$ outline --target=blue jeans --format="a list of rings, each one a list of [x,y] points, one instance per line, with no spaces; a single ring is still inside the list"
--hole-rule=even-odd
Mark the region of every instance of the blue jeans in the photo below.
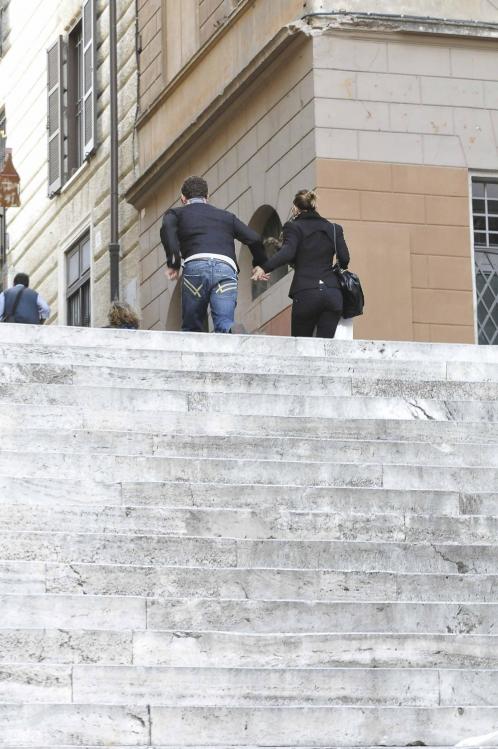
[[[215,332],[228,333],[234,323],[234,317],[237,300],[237,272],[227,263],[213,259],[201,259],[187,262],[184,267],[182,281],[182,330],[202,332],[204,328],[204,323],[209,305]]]

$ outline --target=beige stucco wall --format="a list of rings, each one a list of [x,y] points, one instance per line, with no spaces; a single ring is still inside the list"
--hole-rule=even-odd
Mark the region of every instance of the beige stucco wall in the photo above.
[[[92,325],[104,324],[109,303],[108,243],[110,238],[109,213],[109,115],[108,4],[103,0],[98,1],[98,115],[97,128],[98,150],[54,199],[47,198],[47,133],[46,49],[78,19],[81,3],[77,0],[45,0],[35,3],[28,14],[24,0],[11,0],[9,10],[11,29],[10,48],[0,63],[0,104],[6,108],[9,146],[13,148],[14,163],[21,178],[21,208],[8,210],[8,231],[10,236],[9,277],[18,271],[29,272],[35,287],[46,297],[52,308],[52,322],[65,323],[65,285],[64,252],[84,233],[90,229],[93,253],[92,266]],[[121,195],[136,176],[133,152],[133,134],[137,95],[137,73],[135,53],[135,0],[120,0],[118,4],[119,118]],[[120,265],[122,295],[138,304],[138,215],[136,210],[122,198],[119,203],[122,256]]]

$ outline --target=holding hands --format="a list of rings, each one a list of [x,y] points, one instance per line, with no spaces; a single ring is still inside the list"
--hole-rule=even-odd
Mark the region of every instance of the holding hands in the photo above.
[[[268,281],[270,278],[270,273],[266,273],[260,266],[255,266],[253,269],[252,277],[252,281]]]

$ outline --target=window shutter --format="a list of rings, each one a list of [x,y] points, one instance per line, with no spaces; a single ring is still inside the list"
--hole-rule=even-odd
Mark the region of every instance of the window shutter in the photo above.
[[[88,159],[96,147],[96,17],[95,0],[84,0],[82,4],[83,34],[83,128],[84,158]]]
[[[55,44],[47,50],[48,105],[47,110],[48,152],[48,193],[50,198],[61,189],[63,179],[63,151],[64,147],[63,132],[63,87],[62,83],[63,51],[63,39],[61,35]]]

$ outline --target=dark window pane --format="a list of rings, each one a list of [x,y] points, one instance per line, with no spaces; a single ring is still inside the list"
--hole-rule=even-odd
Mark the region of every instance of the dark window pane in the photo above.
[[[497,232],[498,230],[498,217],[489,217],[488,220],[488,230],[491,232]]]
[[[488,199],[491,198],[497,199],[498,197],[498,183],[495,183],[491,182],[487,184],[487,195]]]
[[[498,233],[490,233],[489,236],[489,245],[492,246],[498,246]]]
[[[474,243],[477,245],[486,245],[486,234],[484,233],[478,232],[474,232]]]
[[[71,285],[78,280],[80,274],[79,267],[79,252],[77,251],[68,256],[68,285]]]
[[[473,181],[472,186],[472,194],[474,198],[483,198],[485,193],[485,187],[483,182]]]
[[[88,239],[82,243],[81,248],[81,272],[84,272],[90,268],[90,240]]]
[[[482,199],[473,199],[472,203],[473,207],[473,212],[476,213],[485,213],[485,201]]]
[[[488,207],[488,213],[493,214],[498,214],[498,201],[494,200],[490,200],[487,205]]]
[[[477,230],[481,230],[485,231],[486,229],[486,223],[485,216],[475,215],[473,220],[474,226],[474,230],[479,231]]]

